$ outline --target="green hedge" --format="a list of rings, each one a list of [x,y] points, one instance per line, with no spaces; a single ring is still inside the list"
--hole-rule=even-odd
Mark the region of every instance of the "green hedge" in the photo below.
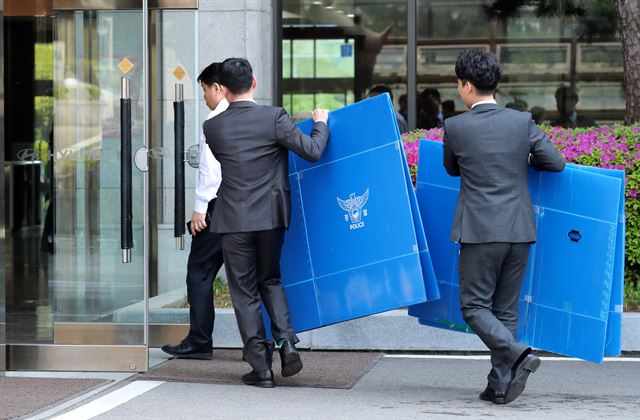
[[[568,162],[584,165],[604,168],[624,170],[626,175],[625,190],[626,234],[625,275],[625,310],[638,309],[640,305],[640,148],[640,123],[631,126],[617,125],[580,129],[566,129],[559,127],[541,126],[543,130],[556,145]],[[426,138],[442,142],[443,129],[420,130],[402,135],[412,176],[417,172],[418,150],[418,139]]]

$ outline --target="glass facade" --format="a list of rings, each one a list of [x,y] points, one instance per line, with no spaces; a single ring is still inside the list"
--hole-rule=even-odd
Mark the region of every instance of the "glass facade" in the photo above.
[[[305,118],[310,110],[317,107],[335,109],[365,98],[370,87],[382,83],[390,86],[395,94],[406,93],[406,75],[407,5],[405,0],[360,2],[354,1],[333,1],[285,0],[283,4],[282,53],[282,104],[295,118]]]
[[[323,106],[332,109],[363,99],[371,88],[380,84],[388,86],[393,93],[394,105],[406,119],[415,120],[415,128],[431,128],[441,125],[444,118],[463,111],[464,107],[457,94],[454,67],[459,52],[468,49],[482,49],[495,53],[504,71],[497,97],[499,104],[532,112],[540,123],[575,126],[573,110],[579,115],[578,125],[622,121],[625,104],[621,44],[615,31],[615,18],[609,13],[588,14],[578,17],[550,13],[542,18],[534,6],[523,6],[508,13],[491,7],[496,2],[480,0],[412,0],[390,1],[364,0],[284,0],[282,12],[282,64],[282,104],[292,115],[302,117],[310,108]],[[405,100],[408,89],[416,89],[416,103],[410,107]],[[416,68],[408,68],[412,53],[415,58]],[[416,19],[415,31],[410,30],[409,19]],[[407,11],[416,9],[416,16],[409,16]],[[409,80],[416,80],[415,86],[407,86]],[[571,108],[568,116],[563,106]],[[499,11],[504,18],[495,18]],[[415,51],[409,46],[415,43]]]
[[[186,295],[184,278],[188,250],[176,250],[174,235],[175,172],[174,119],[175,84],[182,83],[185,112],[185,144],[189,147],[198,140],[200,131],[198,109],[201,93],[197,80],[196,30],[178,30],[196,27],[196,13],[192,10],[152,10],[149,14],[149,55],[148,80],[145,84],[142,10],[55,10],[44,16],[5,16],[5,52],[7,100],[12,106],[3,132],[7,140],[2,147],[6,194],[2,195],[6,227],[2,223],[3,267],[0,286],[0,343],[5,343],[4,327],[6,314],[6,342],[11,345],[68,344],[92,345],[143,344],[145,315],[145,270],[148,274],[150,297],[174,291],[178,299]],[[128,77],[131,112],[132,153],[144,146],[145,114],[149,120],[148,131],[149,147],[147,176],[134,166],[132,172],[132,221],[133,243],[131,262],[122,263],[121,238],[121,128],[121,78]],[[196,181],[195,170],[189,168],[185,177],[187,210],[191,212]],[[101,333],[78,333],[81,328]],[[149,231],[148,240],[144,234],[145,223]]]

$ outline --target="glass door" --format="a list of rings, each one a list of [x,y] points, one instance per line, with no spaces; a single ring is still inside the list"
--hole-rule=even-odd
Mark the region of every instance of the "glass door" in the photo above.
[[[121,346],[146,355],[145,236],[146,223],[145,190],[146,174],[134,167],[134,153],[145,145],[145,57],[143,34],[143,13],[138,10],[85,10],[55,13],[54,52],[53,188],[54,251],[53,256],[53,272],[48,281],[53,290],[54,344],[69,344]],[[146,358],[141,358],[139,362],[131,362],[127,368],[140,370],[140,362],[146,370]],[[102,347],[110,352],[118,349]]]
[[[140,5],[126,10],[53,10],[52,15],[38,24],[48,26],[51,35],[33,48],[36,71],[47,73],[49,90],[35,97],[34,138],[17,147],[14,174],[18,189],[25,184],[21,180],[30,177],[32,196],[16,192],[10,200],[26,200],[24,205],[33,215],[28,218],[15,213],[9,243],[11,263],[5,265],[8,292],[7,335],[9,369],[46,370],[145,371],[148,367],[148,180],[146,147],[148,143],[147,102],[147,19]]]
[[[190,239],[182,227],[191,213],[197,172],[184,163],[186,150],[198,143],[201,108],[197,56],[197,2],[151,2],[149,11],[145,1],[105,2],[54,0],[52,9],[34,16],[5,20],[8,50],[4,57],[8,66],[7,120],[5,152],[6,218],[5,263],[7,370],[145,371],[148,367],[148,347],[177,341],[188,332],[188,308],[184,307],[186,269]]]

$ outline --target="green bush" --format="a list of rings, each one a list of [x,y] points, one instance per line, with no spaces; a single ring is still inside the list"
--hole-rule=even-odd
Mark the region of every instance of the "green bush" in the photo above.
[[[618,125],[586,129],[566,129],[555,127],[542,127],[548,136],[552,139],[568,162],[589,166],[621,170],[625,170],[625,208],[626,222],[625,281],[628,286],[624,288],[627,293],[631,290],[637,290],[640,285],[640,198],[637,193],[640,188],[640,124],[630,126]],[[637,306],[640,302],[637,292],[635,298],[627,294],[625,301],[627,305]]]
[[[578,129],[567,129],[559,127],[542,126],[541,128],[555,144],[568,162],[584,165],[625,171],[625,208],[626,220],[625,263],[625,310],[638,309],[640,305],[640,146],[640,123],[631,126],[617,125]],[[442,142],[443,129],[433,129],[431,130],[419,130],[404,134],[403,139],[412,176],[417,172],[418,152],[417,139],[426,138]]]

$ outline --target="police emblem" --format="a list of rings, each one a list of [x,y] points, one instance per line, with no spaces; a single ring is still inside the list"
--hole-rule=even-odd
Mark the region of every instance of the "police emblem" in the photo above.
[[[369,198],[369,188],[361,196],[357,196],[352,192],[346,200],[336,197],[339,205],[346,213],[344,217],[346,221],[350,221],[350,229],[352,230],[364,227],[364,222],[362,218],[367,216],[367,209],[364,208]]]

